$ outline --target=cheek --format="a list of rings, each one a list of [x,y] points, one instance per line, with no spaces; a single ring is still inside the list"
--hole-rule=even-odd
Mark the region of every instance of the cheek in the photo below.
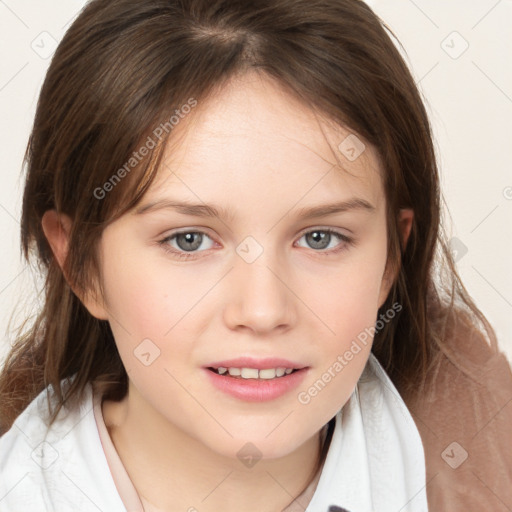
[[[318,354],[322,354],[319,372],[327,371],[337,360],[339,356],[351,351],[356,355],[347,354],[347,365],[343,370],[343,377],[338,378],[335,386],[348,380],[348,385],[355,384],[364,365],[371,347],[373,337],[371,328],[374,327],[377,318],[379,289],[378,276],[367,269],[363,272],[362,268],[360,272],[351,272],[343,277],[343,285],[331,284],[329,292],[319,306],[319,316],[323,320],[322,335],[317,338]]]
[[[194,321],[194,307],[205,292],[200,280],[191,276],[186,280],[179,272],[165,272],[156,265],[144,264],[132,255],[130,259],[125,258],[122,265],[105,265],[104,281],[107,292],[111,327],[120,356],[126,369],[141,391],[147,386],[147,392],[157,400],[160,395],[155,390],[168,389],[171,381],[164,369],[173,366],[173,360],[185,361],[189,359],[192,346],[187,340],[186,328]]]
[[[375,323],[377,318],[380,290],[386,257],[385,240],[380,241],[358,252],[354,258],[349,260],[335,272],[331,272],[329,279],[322,279],[323,286],[310,288],[308,297],[316,306],[315,311],[321,320],[317,328],[318,335],[315,339],[318,357],[313,377],[301,390],[303,394],[297,398],[301,406],[307,407],[310,413],[327,421],[344,405],[352,393],[368,359],[372,345]]]
[[[311,379],[302,386],[297,397],[298,403],[313,417],[320,418],[325,424],[347,401],[353,392],[370,354],[378,308],[377,303],[379,287],[375,282],[377,276],[367,272],[351,272],[344,277],[344,285],[340,286],[333,285],[328,295],[329,299],[319,304],[320,317],[323,324],[317,330],[318,335],[315,339],[317,359]]]
[[[103,272],[107,306],[114,320],[137,338],[142,337],[161,339],[187,314],[193,314],[193,307],[206,292],[208,283],[197,277],[197,273],[186,271],[184,267],[174,268],[162,257],[151,259],[147,258],[147,252],[128,251],[124,254],[111,252],[108,258],[104,259]]]
[[[310,288],[309,296],[311,301],[317,305],[317,313],[336,334],[333,338],[344,340],[356,335],[362,330],[374,324],[377,314],[383,274],[385,265],[385,250],[377,247],[371,252],[360,252],[341,266],[338,270],[327,275],[322,280],[323,286]],[[326,334],[331,331],[326,330]]]

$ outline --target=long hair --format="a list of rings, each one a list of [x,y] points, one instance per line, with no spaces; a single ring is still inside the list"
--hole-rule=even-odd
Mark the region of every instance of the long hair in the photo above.
[[[169,119],[193,98],[199,105],[235,76],[254,69],[277,80],[296,98],[340,125],[346,126],[376,148],[383,164],[383,181],[387,205],[388,261],[398,273],[379,315],[398,303],[402,306],[395,318],[375,333],[372,350],[404,398],[421,392],[428,376],[443,352],[454,360],[459,357],[450,347],[450,337],[454,330],[481,333],[477,339],[496,347],[495,333],[462,285],[444,234],[441,215],[442,199],[431,127],[420,93],[384,22],[361,0],[153,0],[91,0],[66,32],[54,55],[40,93],[34,123],[25,154],[26,174],[21,225],[21,245],[26,262],[36,261],[45,279],[43,304],[34,322],[20,329],[0,375],[0,434],[6,431],[35,396],[51,384],[58,398],[52,423],[63,405],[72,405],[81,399],[88,382],[107,399],[120,400],[126,395],[128,380],[108,322],[94,318],[79,299],[99,274],[98,243],[105,226],[137,205],[153,181],[171,133]],[[51,208],[72,218],[67,259],[60,269],[41,227],[42,215]],[[415,217],[407,246],[401,247],[397,219],[399,208],[413,208]],[[146,156],[127,168],[135,151],[151,139],[153,143]],[[61,379],[76,375],[68,391],[61,389]],[[114,179],[124,167],[122,184]]]

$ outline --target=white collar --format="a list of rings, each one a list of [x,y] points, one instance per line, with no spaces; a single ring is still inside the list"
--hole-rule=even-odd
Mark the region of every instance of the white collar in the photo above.
[[[336,506],[351,512],[428,512],[426,492],[425,459],[421,437],[412,417],[394,385],[374,355],[371,352],[366,366],[349,400],[336,416],[336,424],[321,475],[313,497],[305,512],[327,512],[330,506]]]

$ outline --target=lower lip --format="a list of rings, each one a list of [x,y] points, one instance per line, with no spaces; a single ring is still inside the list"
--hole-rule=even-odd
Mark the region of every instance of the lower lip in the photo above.
[[[272,379],[251,379],[235,378],[224,375],[220,375],[208,369],[204,369],[209,376],[213,385],[220,390],[236,398],[251,402],[262,402],[276,399],[284,395],[300,385],[308,372],[309,368],[304,368],[287,375]]]

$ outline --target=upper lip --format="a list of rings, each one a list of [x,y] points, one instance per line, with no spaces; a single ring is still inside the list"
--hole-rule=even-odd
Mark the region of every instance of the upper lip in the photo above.
[[[280,358],[276,358],[272,357],[259,359],[248,357],[240,357],[238,358],[214,362],[205,366],[207,368],[213,368],[218,369],[219,367],[230,368],[252,368],[260,370],[263,369],[283,368],[300,369],[304,368],[307,366],[300,363]]]

